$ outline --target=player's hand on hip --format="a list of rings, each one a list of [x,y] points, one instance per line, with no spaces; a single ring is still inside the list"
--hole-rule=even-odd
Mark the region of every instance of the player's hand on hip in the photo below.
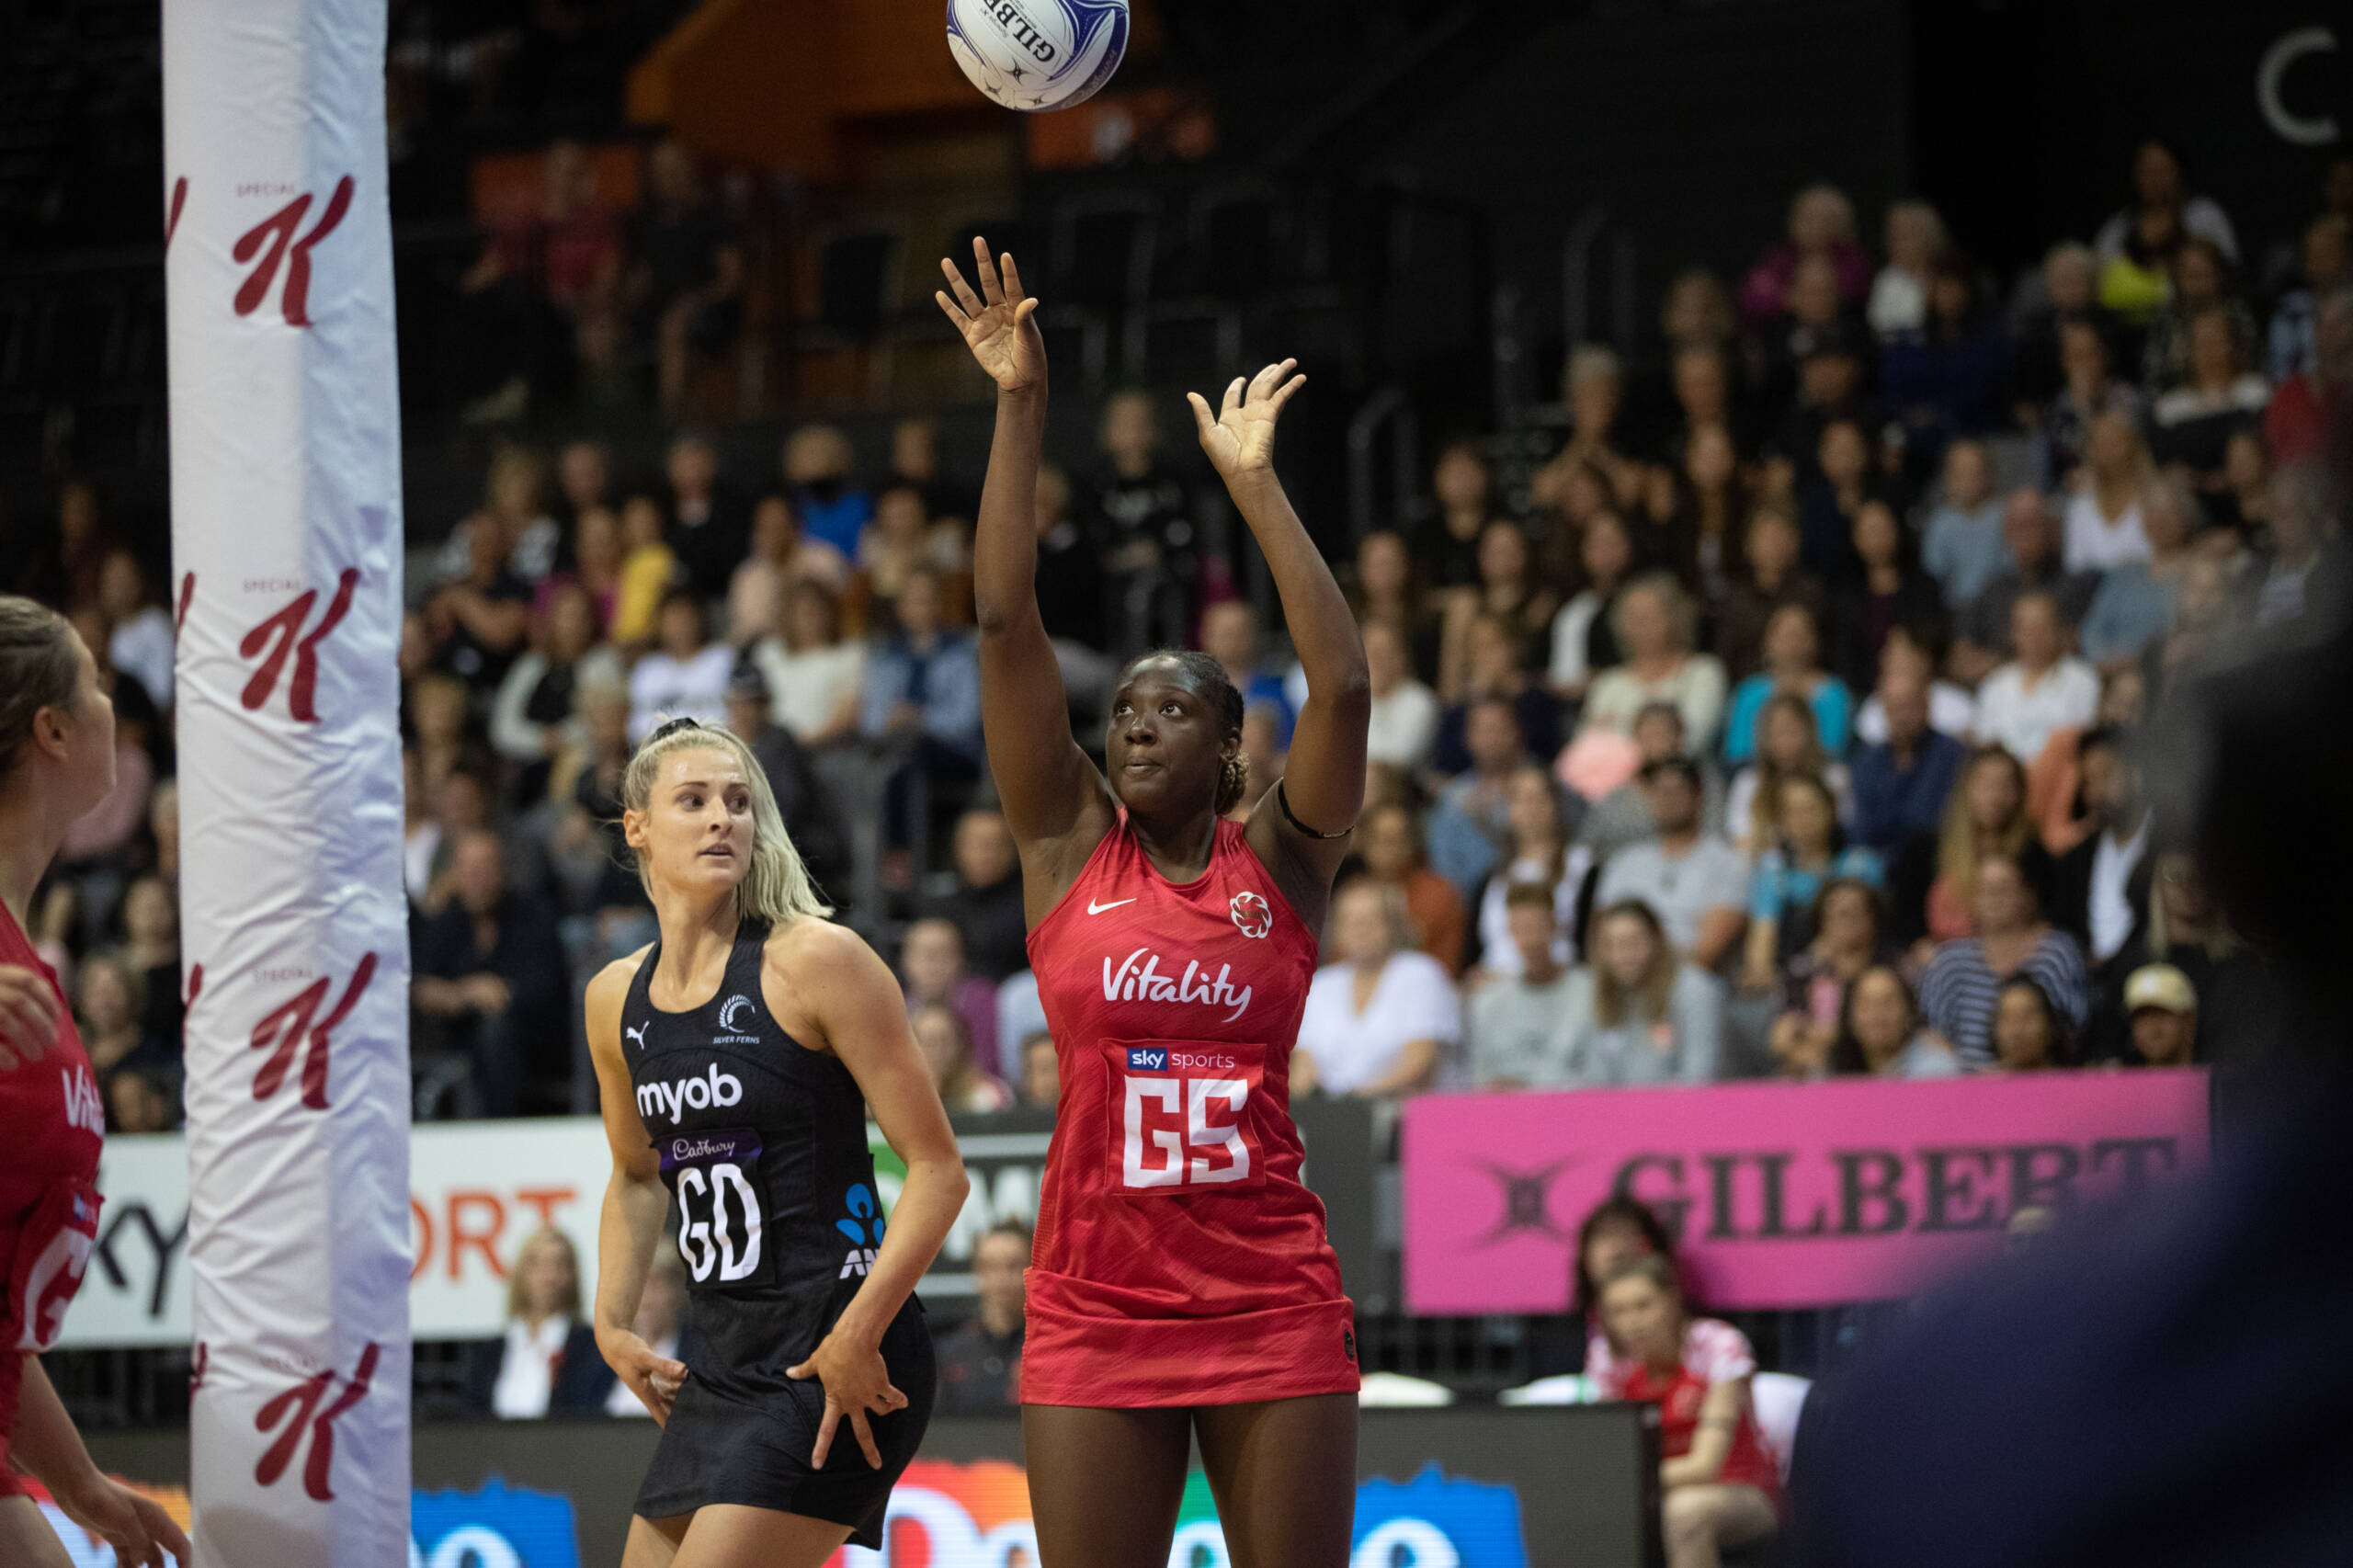
[[[55,993],[46,977],[28,967],[0,964],[0,1073],[40,1060],[56,1040],[60,1011]]]
[[[1287,401],[1306,382],[1304,374],[1291,374],[1297,364],[1295,358],[1267,366],[1248,381],[1237,376],[1225,391],[1222,407],[1213,416],[1209,403],[1198,393],[1188,392],[1188,400],[1195,415],[1200,446],[1221,475],[1228,479],[1270,468],[1275,426]]]
[[[1013,257],[1009,254],[992,258],[985,239],[975,236],[974,251],[981,290],[977,296],[954,262],[944,257],[941,265],[950,288],[934,295],[946,315],[956,325],[977,361],[1005,392],[1017,392],[1045,383],[1046,361],[1043,341],[1034,318],[1038,301],[1024,292]]]
[[[625,1331],[599,1336],[599,1349],[619,1377],[635,1393],[659,1425],[665,1425],[675,1400],[689,1371],[683,1362],[658,1355],[640,1335]]]
[[[906,1407],[908,1398],[892,1385],[878,1346],[849,1342],[837,1331],[827,1335],[809,1359],[787,1370],[796,1380],[818,1377],[825,1394],[824,1413],[812,1455],[812,1468],[823,1469],[837,1428],[846,1415],[870,1467],[880,1470],[882,1461],[867,1417],[869,1413],[888,1414]]]

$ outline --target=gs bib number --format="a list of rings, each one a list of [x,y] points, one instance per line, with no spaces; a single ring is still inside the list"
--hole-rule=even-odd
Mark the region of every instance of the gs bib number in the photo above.
[[[1221,1042],[1110,1041],[1103,1045],[1109,1069],[1109,1151],[1116,1191],[1131,1196],[1245,1189],[1262,1184],[1265,1171],[1256,1135],[1256,1103],[1263,1091],[1263,1045]]]
[[[672,1187],[678,1207],[678,1247],[693,1287],[720,1288],[762,1282],[769,1273],[764,1266],[764,1220],[757,1175],[761,1147],[757,1131],[744,1130],[674,1135],[658,1141],[662,1171]]]

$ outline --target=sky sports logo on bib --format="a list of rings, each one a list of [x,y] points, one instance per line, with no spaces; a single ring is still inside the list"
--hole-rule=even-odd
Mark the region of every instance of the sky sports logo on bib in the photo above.
[[[1173,1051],[1158,1047],[1130,1047],[1127,1053],[1129,1070],[1158,1072],[1186,1070],[1232,1070],[1236,1064],[1234,1058],[1225,1053],[1196,1051]]]
[[[641,1117],[648,1120],[664,1114],[674,1125],[683,1119],[683,1110],[733,1107],[743,1097],[742,1081],[733,1074],[721,1072],[715,1062],[708,1066],[707,1075],[669,1082],[648,1082],[636,1086],[636,1099]]]
[[[1199,960],[1188,962],[1180,978],[1159,973],[1160,958],[1146,948],[1138,948],[1115,970],[1108,956],[1102,960],[1103,991],[1106,1001],[1136,1001],[1186,1004],[1231,1008],[1222,1021],[1233,1022],[1245,1013],[1253,994],[1250,985],[1234,986],[1230,980],[1231,964],[1222,964],[1213,981],[1203,974]]]

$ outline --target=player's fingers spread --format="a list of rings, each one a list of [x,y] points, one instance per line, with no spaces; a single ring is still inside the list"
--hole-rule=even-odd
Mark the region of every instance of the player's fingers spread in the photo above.
[[[1026,297],[1014,257],[1010,253],[1004,253],[998,257],[1006,299],[1018,301]]]
[[[1034,298],[1022,297],[1016,307],[1016,324],[1029,320],[1035,312],[1038,302]]]
[[[1188,392],[1186,395],[1189,405],[1195,416],[1199,433],[1206,438],[1215,426],[1215,419],[1206,400],[1199,393]]]
[[[1279,410],[1291,396],[1306,384],[1307,378],[1302,374],[1294,376],[1272,395],[1271,402]]]
[[[825,1462],[841,1415],[840,1407],[829,1399],[812,1455],[812,1469],[822,1469]]]
[[[944,290],[935,291],[935,299],[945,313],[961,331],[970,326],[970,318]]]
[[[795,1380],[804,1380],[813,1374],[813,1361],[805,1361],[788,1369],[787,1374],[789,1378]]]
[[[1224,396],[1222,414],[1229,414],[1236,411],[1242,404],[1246,386],[1245,379],[1238,376],[1230,382]]]
[[[999,267],[989,257],[983,240],[978,252],[981,258],[979,276],[981,290],[987,301],[993,305],[1004,302],[1006,296],[1001,283]]]
[[[863,1411],[852,1411],[851,1417],[855,1435],[870,1466],[878,1470],[881,1468],[881,1455]]]
[[[951,263],[943,260],[943,269],[949,281],[950,293],[968,314],[978,314],[983,307],[979,297],[959,269]]]

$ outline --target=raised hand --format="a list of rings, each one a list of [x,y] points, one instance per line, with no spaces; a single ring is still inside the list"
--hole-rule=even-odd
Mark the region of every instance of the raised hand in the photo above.
[[[941,266],[953,291],[937,290],[935,297],[946,315],[957,326],[982,369],[1006,392],[1044,384],[1046,374],[1044,346],[1033,316],[1038,302],[1024,292],[1013,257],[1008,253],[993,260],[985,239],[976,236],[973,244],[982,294],[976,296],[953,261],[943,257]]]
[[[1221,475],[1228,479],[1270,468],[1275,426],[1284,405],[1305,382],[1305,375],[1290,375],[1298,361],[1290,358],[1267,367],[1247,381],[1238,376],[1227,388],[1221,411],[1212,418],[1209,403],[1199,393],[1187,393],[1196,417],[1200,446]]]

